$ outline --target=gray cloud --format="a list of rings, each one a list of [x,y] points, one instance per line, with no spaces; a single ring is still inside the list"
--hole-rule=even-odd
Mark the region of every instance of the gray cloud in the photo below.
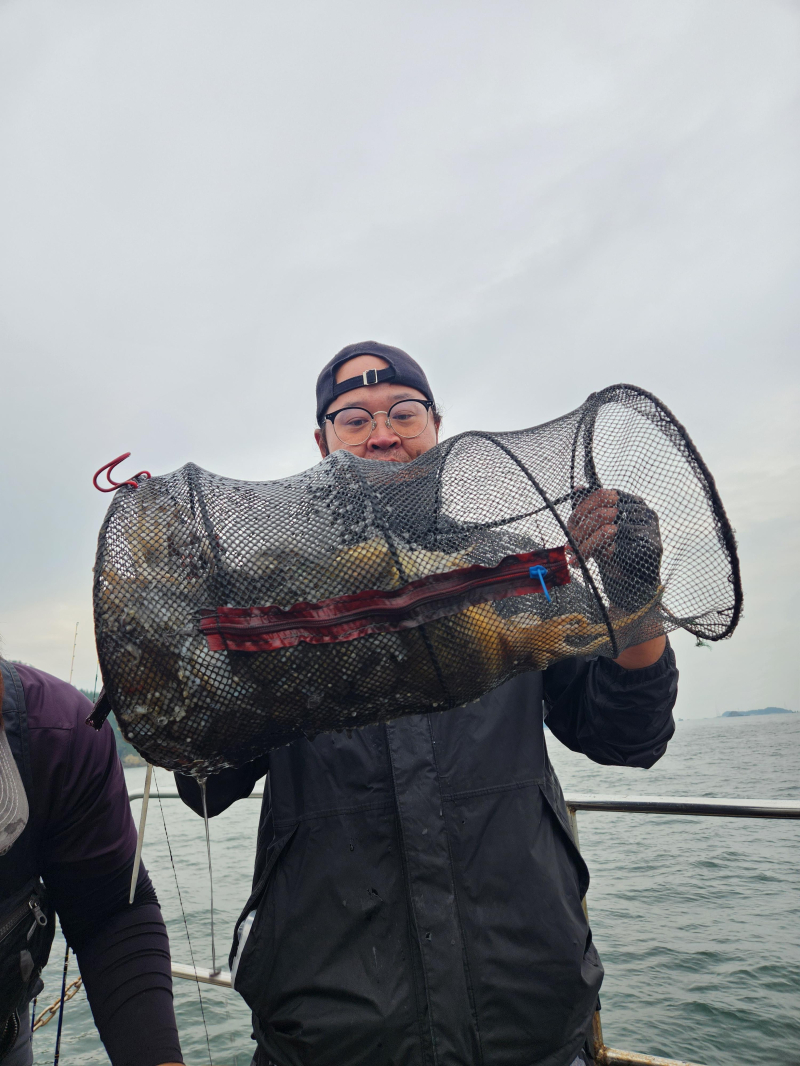
[[[798,337],[798,5],[759,0],[663,4],[653,2],[441,4],[129,2],[15,2],[0,5],[0,343],[2,347],[2,631],[5,653],[67,676],[75,620],[82,621],[75,680],[94,683],[89,584],[95,538],[106,503],[88,484],[95,467],[130,448],[134,469],[169,470],[188,460],[237,477],[276,477],[312,464],[313,381],[320,364],[345,342],[370,336],[403,345],[423,360],[446,410],[446,428],[516,428],[564,413],[597,387],[627,379],[657,392],[687,424],[718,480],[741,541],[747,599],[745,620],[734,640],[707,653],[680,637],[683,717],[741,706],[800,703],[796,642],[798,483],[796,350]]]

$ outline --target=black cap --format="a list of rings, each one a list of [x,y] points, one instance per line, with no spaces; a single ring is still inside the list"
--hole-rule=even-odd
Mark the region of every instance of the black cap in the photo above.
[[[415,360],[401,349],[373,341],[366,341],[347,345],[328,362],[319,375],[316,388],[317,409],[316,414],[318,424],[328,406],[337,396],[359,387],[389,381],[415,388],[433,402],[433,395],[425,374]],[[357,355],[375,355],[388,363],[387,367],[367,370],[364,374],[335,383],[336,370],[345,362]]]

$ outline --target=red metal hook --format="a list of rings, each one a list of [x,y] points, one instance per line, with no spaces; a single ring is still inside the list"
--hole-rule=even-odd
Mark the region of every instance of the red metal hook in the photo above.
[[[131,452],[127,452],[101,467],[93,476],[93,484],[95,488],[102,492],[111,492],[125,485],[137,488],[139,483],[135,480],[140,477],[151,478],[150,472],[144,470],[134,475],[132,479],[122,482],[116,482],[112,480],[111,473],[115,467],[130,456]],[[98,484],[96,479],[105,471],[110,487],[105,487]]]

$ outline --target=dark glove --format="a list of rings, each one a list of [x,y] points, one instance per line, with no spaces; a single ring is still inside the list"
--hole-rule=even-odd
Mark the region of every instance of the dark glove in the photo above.
[[[597,553],[596,560],[606,593],[612,605],[630,612],[637,610],[653,598],[660,581],[660,566],[663,550],[657,514],[640,497],[618,490],[617,515],[614,522],[617,527],[612,549],[606,553]]]

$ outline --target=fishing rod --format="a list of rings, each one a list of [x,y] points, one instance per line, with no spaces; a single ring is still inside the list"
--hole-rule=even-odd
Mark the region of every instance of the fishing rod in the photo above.
[[[69,684],[72,684],[77,640],[79,622],[76,622],[74,636],[70,669],[69,676]]]

